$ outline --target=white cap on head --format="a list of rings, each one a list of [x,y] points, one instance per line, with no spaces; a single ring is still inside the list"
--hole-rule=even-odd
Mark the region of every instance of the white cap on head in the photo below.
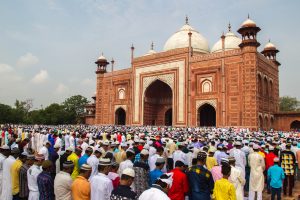
[[[140,152],[140,154],[145,155],[149,155],[149,151],[145,149],[141,149],[143,150]]]
[[[273,161],[275,162],[279,162],[279,158],[277,157],[275,157]]]
[[[72,151],[73,153],[74,149],[74,148],[70,146],[71,147],[66,148],[66,151]]]
[[[135,176],[135,171],[131,168],[127,168],[123,170],[122,175],[125,174],[123,175],[127,175],[134,178]]]
[[[273,146],[269,146],[269,150],[271,151],[275,149],[274,148]]]
[[[58,144],[58,143],[54,145],[54,148],[60,148],[61,147],[60,144]]]

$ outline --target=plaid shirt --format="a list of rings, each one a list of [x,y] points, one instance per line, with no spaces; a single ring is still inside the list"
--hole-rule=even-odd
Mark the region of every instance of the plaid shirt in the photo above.
[[[19,184],[20,189],[19,193],[19,197],[24,198],[28,197],[29,193],[27,178],[27,172],[30,166],[26,164],[23,164],[21,168],[20,167],[19,178],[19,182],[20,186]]]
[[[37,180],[39,192],[40,193],[39,200],[53,200],[55,199],[54,190],[54,183],[52,178],[51,177],[50,173],[48,172],[43,171],[38,175]]]

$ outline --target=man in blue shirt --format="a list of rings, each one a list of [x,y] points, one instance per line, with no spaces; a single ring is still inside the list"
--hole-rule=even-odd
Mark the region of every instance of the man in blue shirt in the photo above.
[[[154,184],[157,179],[163,174],[162,169],[164,167],[165,163],[165,159],[162,157],[158,157],[155,164],[156,166],[156,168],[152,171],[150,172],[149,177],[149,186],[153,186],[151,185]]]
[[[277,195],[277,200],[280,200],[281,198],[282,181],[284,180],[285,176],[283,168],[282,169],[279,165],[279,158],[277,157],[275,158],[274,159],[274,165],[268,169],[268,178],[270,183],[271,189],[271,200],[275,200],[275,196]]]
[[[87,164],[87,160],[91,155],[93,153],[93,149],[91,147],[87,147],[86,151],[85,149],[85,153],[84,155],[80,157],[78,163],[80,169],[83,164]]]

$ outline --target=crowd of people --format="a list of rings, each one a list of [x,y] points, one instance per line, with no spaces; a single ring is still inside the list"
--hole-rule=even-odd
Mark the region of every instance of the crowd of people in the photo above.
[[[295,183],[299,177],[298,172],[300,165],[300,135],[296,132],[262,131],[251,131],[247,129],[235,128],[189,128],[142,126],[138,127],[128,126],[71,126],[66,125],[51,126],[0,125],[0,200],[90,200],[188,200],[242,200],[246,198],[250,200],[261,199],[264,190],[271,194],[271,199],[281,199],[281,194],[292,196]]]

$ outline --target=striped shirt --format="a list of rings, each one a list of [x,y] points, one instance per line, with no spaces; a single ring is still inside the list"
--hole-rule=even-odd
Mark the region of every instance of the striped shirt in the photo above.
[[[20,189],[19,193],[19,197],[24,198],[28,197],[29,193],[27,177],[27,172],[30,166],[26,164],[23,164],[21,168],[20,167],[19,178],[19,185]]]

